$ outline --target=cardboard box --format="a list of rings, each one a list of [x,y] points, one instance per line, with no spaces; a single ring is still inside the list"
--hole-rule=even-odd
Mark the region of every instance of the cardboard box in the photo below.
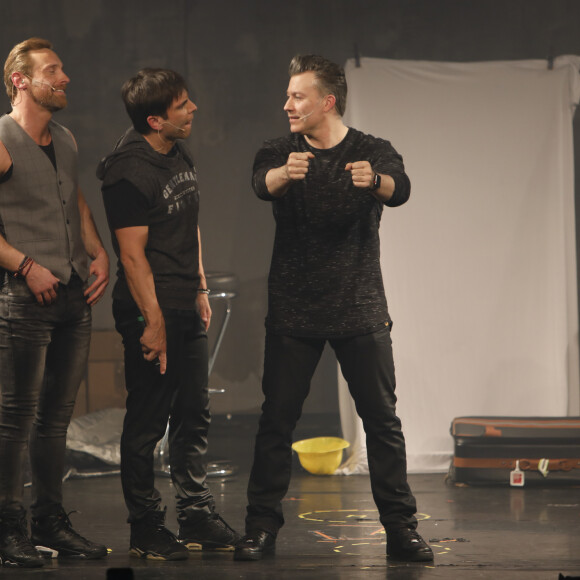
[[[124,354],[122,340],[121,336],[114,330],[98,330],[92,332],[91,339],[91,345],[89,355],[89,361],[123,361]]]
[[[73,417],[79,416],[106,408],[124,408],[126,396],[124,373],[123,350],[122,339],[116,331],[93,331],[91,341],[87,371],[78,393]]]

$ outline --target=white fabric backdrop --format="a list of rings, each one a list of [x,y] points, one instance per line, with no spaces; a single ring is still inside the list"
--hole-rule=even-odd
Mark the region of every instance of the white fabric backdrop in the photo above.
[[[384,208],[381,229],[382,268],[390,311],[394,321],[393,338],[397,375],[398,413],[403,422],[410,472],[446,471],[454,446],[448,430],[453,417],[468,415],[516,415],[561,416],[578,413],[578,330],[573,179],[572,116],[580,95],[580,56],[557,57],[551,71],[545,61],[458,63],[403,61],[362,58],[357,68],[353,59],[345,65],[349,89],[346,124],[388,139],[403,156],[412,184],[411,200],[400,208]],[[366,470],[363,435],[339,371],[339,390],[344,436],[352,442],[354,454],[342,473]]]

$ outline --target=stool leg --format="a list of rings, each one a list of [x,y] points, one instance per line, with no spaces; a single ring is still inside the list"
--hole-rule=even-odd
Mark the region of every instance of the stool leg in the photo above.
[[[224,318],[221,325],[212,353],[209,359],[208,366],[208,374],[211,375],[216,358],[220,348],[223,337],[231,315],[231,300],[226,297],[225,300],[226,309]],[[215,297],[218,298],[219,296]]]

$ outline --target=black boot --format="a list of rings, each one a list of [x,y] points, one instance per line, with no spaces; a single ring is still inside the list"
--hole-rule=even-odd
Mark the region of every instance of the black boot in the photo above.
[[[178,538],[190,551],[201,550],[199,549],[214,551],[233,551],[241,536],[227,524],[223,518],[210,507],[200,510],[184,510],[178,519],[180,524]]]
[[[434,557],[432,550],[415,529],[406,527],[387,532],[387,548],[386,552],[388,557],[394,560],[413,562],[419,562],[432,561]]]
[[[234,556],[234,560],[239,561],[255,561],[260,560],[265,556],[274,554],[275,550],[275,543],[276,539],[274,535],[264,530],[257,530],[250,531],[240,540],[235,549]]]
[[[173,533],[165,527],[165,510],[163,511],[150,511],[142,518],[131,523],[130,553],[141,558],[166,561],[183,560],[188,559],[188,550],[185,546],[181,544]]]
[[[45,564],[41,556],[31,543],[27,533],[26,514],[25,509],[21,508],[17,511],[7,512],[0,512],[0,564],[6,566],[35,567],[40,567]]]
[[[56,552],[57,557],[81,559],[97,559],[107,555],[107,548],[103,545],[96,544],[83,537],[74,530],[66,512],[61,508],[58,512],[49,515],[31,519],[31,542],[41,551]]]

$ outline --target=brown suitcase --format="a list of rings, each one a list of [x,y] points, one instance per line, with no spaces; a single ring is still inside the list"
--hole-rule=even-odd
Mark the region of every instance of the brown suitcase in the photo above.
[[[454,440],[454,453],[449,474],[450,480],[457,483],[474,484],[493,484],[516,485],[561,483],[580,485],[580,417],[458,417],[451,422],[451,434]]]

